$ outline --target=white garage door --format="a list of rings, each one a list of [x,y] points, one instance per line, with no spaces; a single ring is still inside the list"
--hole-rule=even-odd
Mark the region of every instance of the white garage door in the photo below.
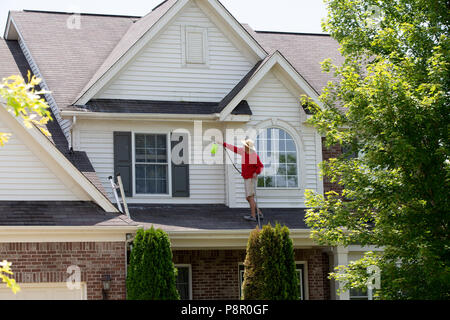
[[[11,290],[4,285],[0,286],[0,300],[86,300],[86,287],[85,283],[82,283],[80,289],[69,290],[66,285],[66,283],[20,283],[21,290],[17,294],[13,294]]]

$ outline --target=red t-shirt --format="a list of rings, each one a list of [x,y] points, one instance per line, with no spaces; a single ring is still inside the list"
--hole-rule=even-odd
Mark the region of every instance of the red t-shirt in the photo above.
[[[252,178],[255,173],[260,175],[264,166],[261,162],[259,157],[255,151],[249,154],[245,152],[245,148],[239,148],[233,145],[223,142],[223,146],[238,154],[242,156],[242,172],[241,174],[244,179],[248,179]]]

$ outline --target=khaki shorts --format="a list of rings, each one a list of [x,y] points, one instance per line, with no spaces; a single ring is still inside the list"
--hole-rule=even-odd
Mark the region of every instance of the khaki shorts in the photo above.
[[[257,178],[251,178],[249,179],[244,179],[245,190],[246,196],[247,197],[255,196],[255,189],[257,181]]]

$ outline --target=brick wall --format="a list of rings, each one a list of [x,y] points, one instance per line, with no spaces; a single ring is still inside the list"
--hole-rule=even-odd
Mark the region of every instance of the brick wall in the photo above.
[[[340,145],[336,145],[329,147],[331,148],[326,148],[325,143],[325,138],[322,138],[322,153],[323,161],[327,160],[331,158],[336,158],[340,155],[342,154],[342,149]],[[342,189],[342,186],[341,186],[336,183],[331,183],[327,177],[323,177],[324,191],[324,193],[331,191],[337,191],[335,192],[341,193]]]
[[[126,295],[125,276],[126,278],[125,259],[125,242],[70,242],[66,243],[0,243],[0,257],[7,260],[13,264],[14,277],[19,283],[54,282],[65,282],[69,276],[67,272],[67,267],[74,265],[80,266],[81,276],[81,281],[87,283],[87,297],[89,300],[98,299],[102,299],[102,276],[106,274],[111,275],[111,288],[108,295],[108,299],[125,299]]]
[[[191,264],[192,272],[192,287],[193,299],[230,299],[235,300],[239,299],[239,285],[238,264],[244,262],[245,256],[245,250],[178,250],[173,252],[173,260],[175,264]],[[328,256],[319,249],[315,250],[295,250],[295,257],[296,261],[307,261],[308,275],[309,299],[316,300],[330,299],[329,282],[324,275],[328,273]]]

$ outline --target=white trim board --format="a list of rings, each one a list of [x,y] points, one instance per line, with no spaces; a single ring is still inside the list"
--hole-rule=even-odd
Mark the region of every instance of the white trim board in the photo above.
[[[53,242],[125,242],[127,233],[134,234],[140,226],[62,226],[0,226],[0,243],[30,243]]]

